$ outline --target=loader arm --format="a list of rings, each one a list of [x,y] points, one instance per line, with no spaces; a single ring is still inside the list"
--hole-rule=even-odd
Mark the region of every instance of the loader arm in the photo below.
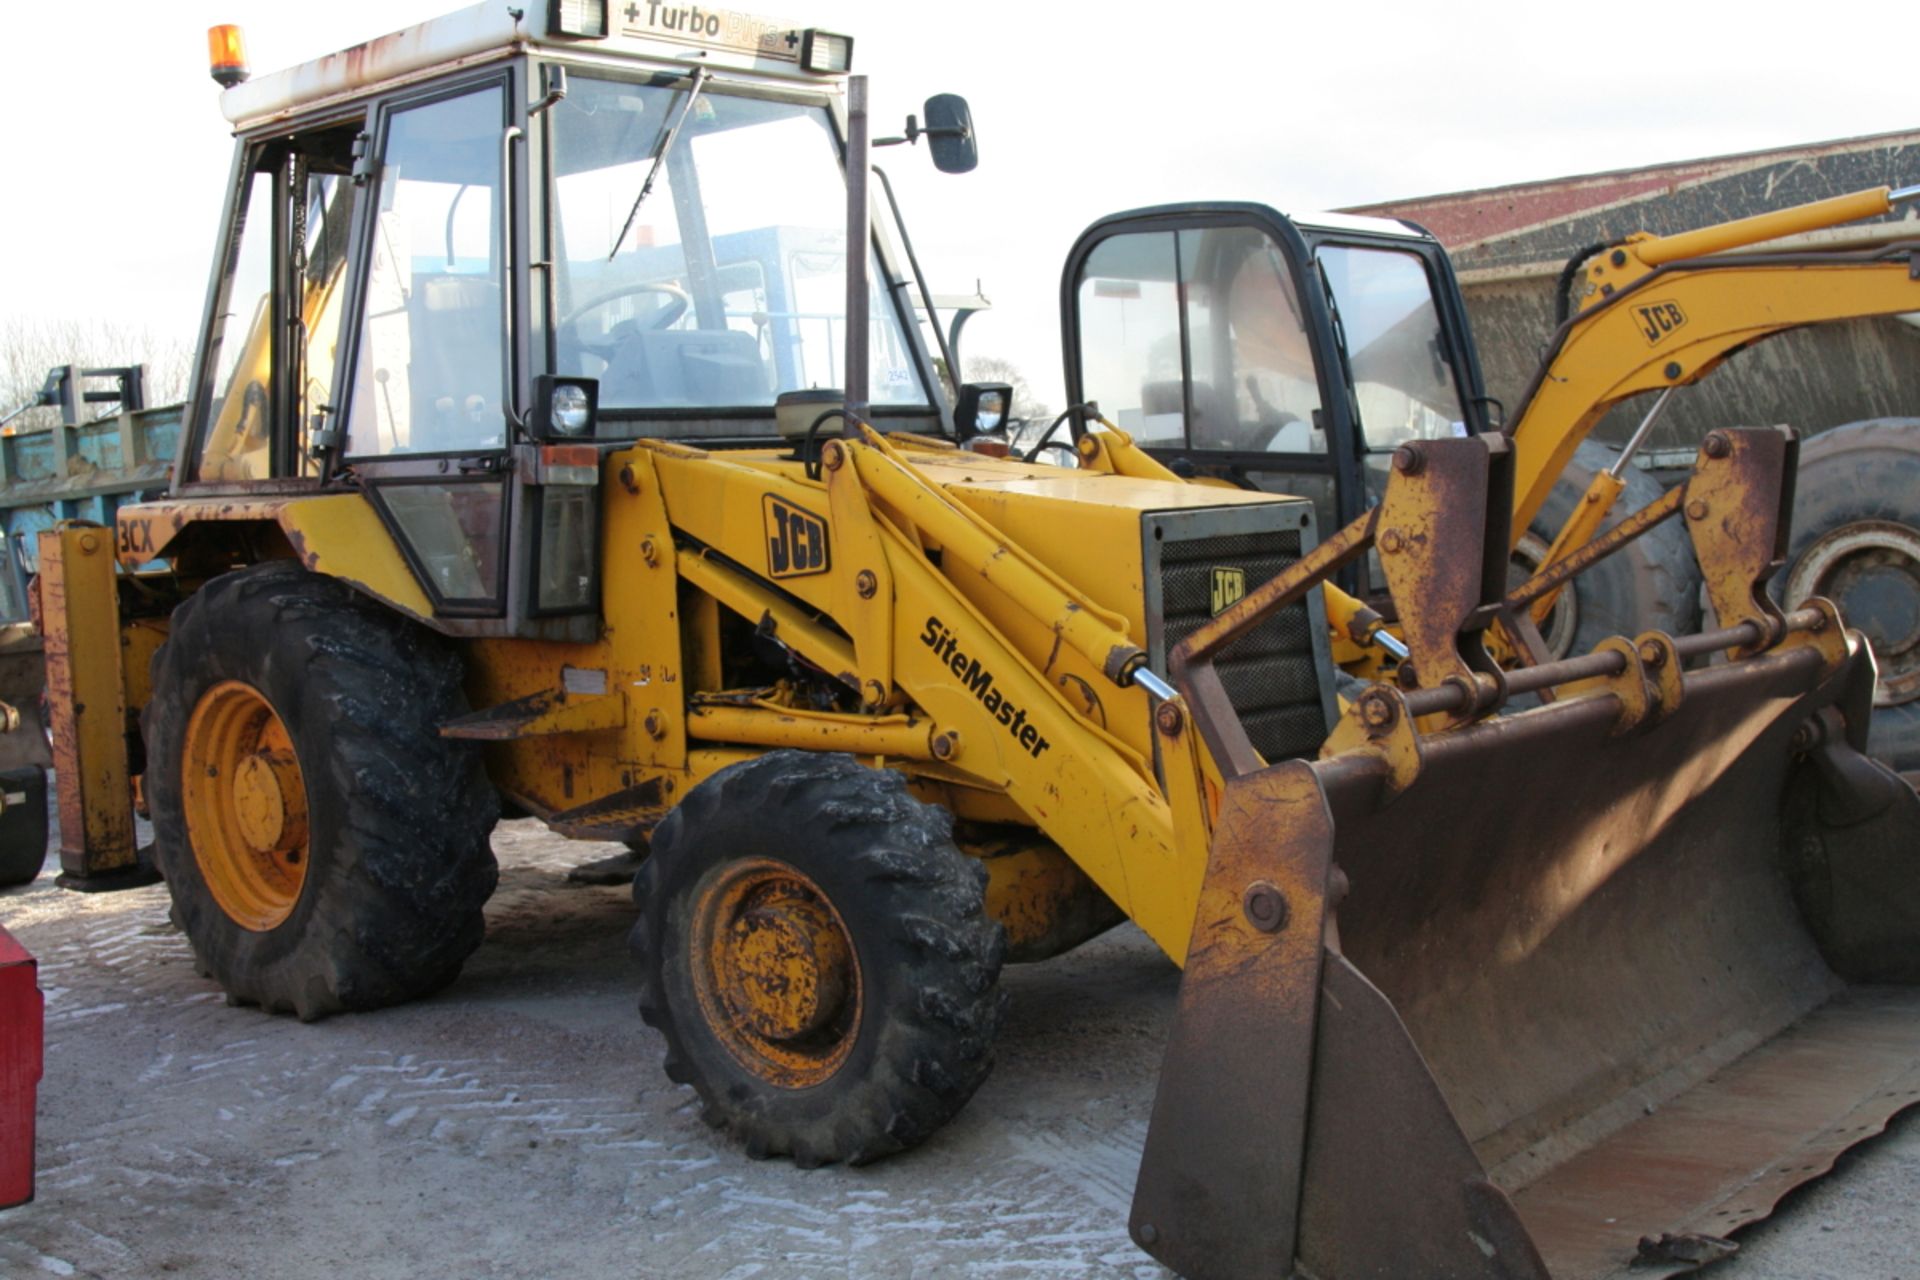
[[[799,716],[791,710],[736,705],[697,714],[689,728],[702,747],[779,742],[798,720],[817,729],[820,747],[873,754],[883,728],[896,751],[910,737],[909,759],[967,785],[1006,796],[1176,961],[1183,962],[1208,838],[1201,759],[1178,733],[1160,748],[1162,782],[1146,753],[1125,741],[1110,726],[1148,723],[1153,711],[1137,678],[1146,654],[1128,637],[1125,621],[1098,606],[933,482],[894,446],[870,430],[825,446],[818,483],[747,468],[717,455],[687,457],[666,449],[651,450],[686,572],[735,612],[774,618],[773,635],[862,699],[860,716]],[[823,571],[779,580],[787,602],[736,568],[762,557],[757,539],[761,500],[831,520],[833,554]],[[737,516],[744,497],[756,506],[745,521]]]
[[[1508,430],[1515,449],[1515,504],[1511,528],[1516,539],[1529,528],[1579,445],[1610,409],[1635,395],[1693,384],[1744,347],[1791,329],[1813,324],[1920,311],[1920,282],[1912,270],[1920,240],[1858,252],[1728,253],[1749,245],[1885,213],[1912,192],[1879,188],[1667,237],[1637,235],[1598,256],[1584,273],[1591,290],[1581,309],[1556,331]],[[1584,502],[1574,518],[1592,534],[1618,489],[1606,490],[1604,474],[1590,493],[1604,493],[1604,503]],[[1562,537],[1555,542],[1555,560],[1586,539]]]

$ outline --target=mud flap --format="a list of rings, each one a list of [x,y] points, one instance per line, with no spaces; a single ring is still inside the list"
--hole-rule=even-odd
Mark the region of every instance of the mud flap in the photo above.
[[[1423,739],[1419,778],[1395,796],[1377,756],[1282,764],[1232,780],[1224,796],[1131,1217],[1136,1242],[1182,1274],[1202,1278],[1434,1276],[1507,1280],[1612,1276],[1633,1264],[1641,1236],[1714,1240],[1769,1211],[1779,1195],[1910,1103],[1920,1047],[1920,989],[1849,989],[1848,982],[1915,983],[1920,927],[1920,800],[1848,741],[1865,654],[1856,652],[1829,675],[1815,650],[1784,651],[1691,673],[1663,719],[1621,734],[1611,696],[1577,697]]]

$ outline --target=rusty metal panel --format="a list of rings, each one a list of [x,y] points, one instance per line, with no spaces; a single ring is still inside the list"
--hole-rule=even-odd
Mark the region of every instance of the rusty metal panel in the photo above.
[[[43,532],[39,543],[41,610],[46,664],[48,720],[57,785],[60,832],[61,883],[72,888],[113,887],[138,870],[126,736],[127,718],[122,678],[113,534],[104,528],[71,527]]]
[[[1321,790],[1310,765],[1292,762],[1227,782],[1197,913],[1178,1004],[1135,1192],[1129,1230],[1143,1249],[1192,1279],[1288,1274],[1293,1260],[1318,998],[1332,826]],[[1248,1155],[1223,1170],[1221,1156],[1227,1150]]]
[[[1316,1278],[1421,1276],[1424,1280],[1548,1280],[1549,1272],[1508,1196],[1488,1179],[1392,1006],[1344,957],[1330,956],[1326,967],[1314,1061],[1299,1258],[1303,1272]]]
[[[1550,1216],[1534,1219],[1524,1190],[1516,1200],[1555,1276],[1589,1276],[1591,1217],[1612,1218],[1610,1267],[1631,1259],[1640,1236],[1687,1231],[1735,1172],[1782,1171],[1807,1135],[1781,1129],[1765,1105],[1691,1100],[1690,1092],[1784,1031],[1778,1054],[1810,1034],[1793,1026],[1841,990],[1796,901],[1787,855],[1775,799],[1788,793],[1795,730],[1846,687],[1844,670],[1797,699],[1819,661],[1805,650],[1690,674],[1680,710],[1649,733],[1607,738],[1608,699],[1558,704],[1429,741],[1420,787],[1389,807],[1375,808],[1365,781],[1328,785],[1339,836],[1336,858],[1354,886],[1339,914],[1341,943],[1354,963],[1392,999],[1496,1184],[1522,1189],[1647,1116],[1669,1108],[1696,1107],[1715,1118],[1720,1161],[1684,1160],[1638,1220],[1634,1178],[1601,1179],[1579,1231]],[[1823,1088],[1847,1107],[1884,1087],[1879,1075],[1828,1063]],[[1883,895],[1913,899],[1912,876],[1880,885]],[[1462,807],[1452,799],[1469,791],[1500,802]]]
[[[1417,781],[1396,793],[1380,756],[1356,751],[1235,780],[1247,797],[1285,787],[1288,807],[1222,811],[1195,936],[1136,1201],[1135,1238],[1175,1265],[1204,1276],[1267,1276],[1292,1263],[1324,1280],[1355,1276],[1600,1277],[1632,1263],[1642,1237],[1713,1237],[1767,1211],[1780,1194],[1915,1100],[1916,990],[1851,990],[1830,967],[1836,940],[1808,926],[1808,905],[1831,883],[1873,894],[1909,943],[1866,979],[1911,981],[1899,959],[1920,946],[1920,878],[1910,874],[1920,839],[1920,800],[1904,790],[1855,786],[1843,768],[1809,764],[1807,724],[1840,713],[1866,659],[1857,642],[1848,661],[1807,644],[1686,674],[1675,705],[1620,732],[1617,699],[1590,695],[1424,737]],[[1300,1135],[1298,1063],[1305,971],[1280,950],[1301,940],[1256,934],[1238,921],[1253,876],[1281,886],[1291,904],[1313,849],[1329,859],[1328,959],[1315,1001],[1310,1103]],[[1322,796],[1332,825],[1300,821]],[[1225,1248],[1192,1247],[1210,1223]],[[1293,1237],[1296,1257],[1276,1264],[1274,1253]]]
[[[1712,1243],[1767,1215],[1790,1188],[1828,1171],[1839,1153],[1883,1129],[1891,1114],[1920,1102],[1920,989],[1854,988],[1807,1016],[1782,1035],[1517,1193],[1516,1202],[1531,1231],[1555,1242],[1556,1277],[1659,1277],[1693,1269],[1692,1264],[1661,1256],[1675,1251],[1640,1250],[1638,1240],[1673,1236],[1697,1241],[1694,1252],[1717,1252]]]

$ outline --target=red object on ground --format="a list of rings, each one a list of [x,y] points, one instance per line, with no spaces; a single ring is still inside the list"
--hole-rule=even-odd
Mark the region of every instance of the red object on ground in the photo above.
[[[37,986],[37,964],[33,957],[0,925],[0,1210],[33,1199],[35,1109],[37,1088],[43,1069],[43,998]]]

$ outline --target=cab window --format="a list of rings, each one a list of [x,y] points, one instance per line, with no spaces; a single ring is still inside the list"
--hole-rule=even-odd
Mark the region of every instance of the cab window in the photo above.
[[[232,483],[314,476],[319,471],[308,442],[328,411],[344,312],[347,251],[354,190],[348,176],[357,123],[296,136],[254,150],[235,201],[229,254],[208,339],[201,428],[189,465],[189,481]]]
[[[552,214],[556,233],[553,332],[555,373],[597,378],[603,423],[633,418],[647,410],[768,410],[723,424],[682,412],[649,433],[772,431],[771,407],[779,392],[840,386],[845,362],[846,191],[836,136],[824,108],[809,104],[716,93],[709,87],[693,98],[685,80],[640,84],[577,76],[567,97],[553,108]],[[917,408],[931,403],[876,257],[870,260],[870,383],[873,407]]]
[[[1115,235],[1096,246],[1083,267],[1077,298],[1083,390],[1141,444],[1222,452],[1325,453],[1327,449],[1313,351],[1293,276],[1277,246],[1254,227],[1214,227]]]
[[[378,203],[369,232],[365,287],[346,437],[348,458],[500,450],[506,445],[503,355],[504,333],[501,234],[503,94],[489,87],[392,112],[386,127],[376,187]]]
[[[1390,452],[1406,442],[1467,434],[1462,402],[1426,268],[1417,254],[1371,247],[1323,246],[1318,255],[1337,311],[1366,447],[1370,452]]]

